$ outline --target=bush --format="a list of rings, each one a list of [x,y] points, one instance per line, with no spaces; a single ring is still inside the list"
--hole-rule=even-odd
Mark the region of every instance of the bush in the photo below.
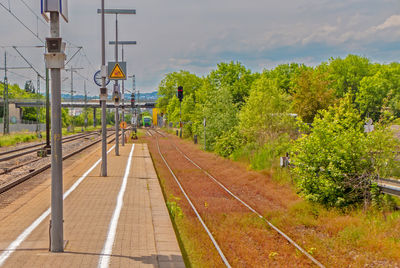
[[[295,150],[292,156],[295,166],[294,171],[299,188],[306,199],[317,202],[330,207],[343,207],[371,200],[371,182],[379,176],[385,176],[396,163],[392,151],[397,146],[398,141],[394,139],[392,133],[383,127],[376,126],[376,130],[369,133],[364,133],[363,122],[360,115],[351,102],[352,96],[347,96],[340,104],[325,111],[316,117],[310,134],[304,136],[295,142],[294,146]]]
[[[217,137],[214,149],[216,153],[224,157],[230,157],[234,151],[238,149],[242,145],[243,141],[243,138],[236,129],[232,129],[224,133],[218,138]]]
[[[285,155],[285,153],[289,151],[290,143],[290,139],[289,135],[285,134],[275,138],[277,139],[270,140],[265,144],[264,144],[262,148],[258,149],[251,158],[250,163],[251,161],[251,168],[257,170],[269,169],[278,158]]]

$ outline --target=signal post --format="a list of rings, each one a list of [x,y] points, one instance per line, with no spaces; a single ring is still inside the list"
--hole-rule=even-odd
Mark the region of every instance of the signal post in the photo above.
[[[184,87],[180,86],[178,88],[178,97],[180,104],[180,131],[179,135],[181,139],[182,137],[182,126],[181,111],[181,106],[183,98],[183,88]]]

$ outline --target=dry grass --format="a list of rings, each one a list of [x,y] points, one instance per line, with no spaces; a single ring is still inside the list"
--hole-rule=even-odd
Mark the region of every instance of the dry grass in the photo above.
[[[269,220],[288,234],[311,254],[328,267],[400,267],[400,212],[387,213],[384,215],[380,212],[371,210],[366,213],[360,210],[349,211],[345,214],[341,211],[327,209],[304,201],[297,196],[288,173],[278,169],[273,172],[257,172],[249,171],[242,165],[199,150],[196,145],[170,137],[195,161],[224,183],[231,190],[263,214]],[[166,154],[167,160],[171,165],[216,238],[231,264],[235,267],[281,267],[310,266],[309,261],[259,219],[221,190],[199,171],[181,157],[177,151],[164,139],[160,139],[162,151]],[[216,267],[222,265],[220,259],[207,236],[201,227],[177,186],[158,155],[154,138],[146,138],[160,177],[164,181],[163,186],[166,196],[173,195],[181,198],[177,203],[183,212],[184,217],[178,217],[175,221],[186,255],[187,265],[195,267]]]

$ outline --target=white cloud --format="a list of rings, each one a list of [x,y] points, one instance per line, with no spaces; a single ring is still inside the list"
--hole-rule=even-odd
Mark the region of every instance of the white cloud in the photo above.
[[[393,15],[389,17],[389,18],[385,20],[385,22],[373,28],[374,29],[378,31],[381,30],[383,30],[394,27],[399,27],[400,25],[400,15]]]
[[[367,56],[380,48],[369,49],[366,44],[390,42],[400,42],[400,5],[398,0],[261,0],[205,0],[201,1],[175,0],[139,0],[134,2],[125,0],[106,1],[106,8],[134,8],[138,11],[136,16],[119,16],[120,40],[137,40],[139,45],[125,48],[125,58],[128,63],[128,73],[137,75],[137,88],[146,91],[154,90],[165,72],[185,69],[203,74],[222,60],[241,60],[245,65],[258,70],[262,66],[270,66],[287,61],[317,62],[314,54],[318,53],[326,59],[337,56],[323,46],[329,47],[341,52],[363,53]],[[78,45],[83,45],[88,56],[96,69],[100,64],[100,18],[96,11],[99,6],[99,1],[87,1],[69,0],[70,23],[61,23],[61,36]],[[0,23],[8,27],[0,27],[0,33],[4,38],[0,41],[0,45],[10,45],[14,44],[37,45],[36,39],[3,9],[0,13]],[[17,7],[18,15],[35,30],[36,24],[27,8],[17,1],[10,1],[12,7]],[[106,16],[106,41],[114,39],[114,16]],[[43,66],[43,51],[38,50],[29,55],[37,66]],[[88,68],[86,60],[77,55],[74,66]],[[33,9],[39,13],[39,0],[25,0]],[[114,53],[113,48],[107,45],[107,60],[112,60]],[[42,37],[48,36],[48,25],[40,25]],[[98,94],[98,87],[87,84],[92,94]],[[88,78],[92,80],[92,68],[88,69]],[[18,65],[24,62],[14,62],[10,57],[10,64]],[[316,44],[322,44],[318,51],[314,51]],[[0,51],[0,62],[3,62],[3,51]],[[78,76],[76,84],[82,84]],[[23,83],[26,79],[21,78],[18,82]],[[0,0],[3,3],[8,4],[8,0]]]

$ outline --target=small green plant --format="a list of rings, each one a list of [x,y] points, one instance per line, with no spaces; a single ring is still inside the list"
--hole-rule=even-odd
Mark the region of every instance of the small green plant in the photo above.
[[[306,251],[311,255],[313,255],[316,250],[316,248],[312,247]]]
[[[181,208],[178,205],[176,201],[178,201],[181,199],[177,197],[176,197],[171,194],[169,199],[172,200],[176,200],[174,201],[167,201],[167,203],[166,204],[171,216],[173,219],[178,218],[182,218],[183,216],[183,212]]]
[[[397,205],[395,200],[392,196],[383,194],[380,189],[376,183],[371,184],[371,204],[373,208],[378,210],[381,211],[393,211],[395,210]]]
[[[280,254],[276,252],[270,252],[269,255],[269,259],[276,259],[274,258]]]

